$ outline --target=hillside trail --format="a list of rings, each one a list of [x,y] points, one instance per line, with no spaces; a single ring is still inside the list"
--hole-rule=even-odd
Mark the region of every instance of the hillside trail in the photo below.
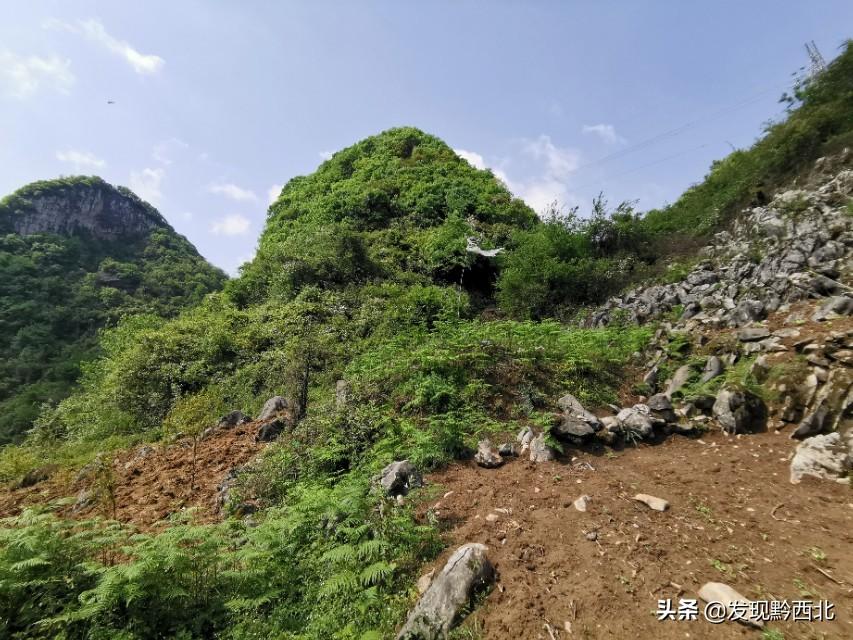
[[[496,586],[464,624],[489,639],[720,638],[761,637],[761,633],[731,622],[713,625],[705,621],[657,621],[658,599],[697,598],[698,587],[709,581],[729,583],[746,596],[761,600],[828,600],[835,604],[836,621],[823,623],[770,623],[768,627],[782,629],[787,640],[802,638],[847,639],[853,637],[853,495],[848,486],[811,478],[791,486],[787,467],[793,446],[786,433],[769,432],[748,436],[727,436],[718,431],[695,439],[673,437],[658,445],[647,445],[599,456],[584,454],[574,460],[538,463],[517,458],[496,469],[482,469],[472,462],[457,463],[426,478],[437,498],[420,506],[421,518],[437,518],[444,530],[449,549],[433,564],[440,569],[450,552],[464,542],[484,543],[498,574]],[[652,494],[671,503],[667,512],[656,512],[631,498],[638,493]],[[590,496],[587,512],[579,512],[572,504],[581,495]]]

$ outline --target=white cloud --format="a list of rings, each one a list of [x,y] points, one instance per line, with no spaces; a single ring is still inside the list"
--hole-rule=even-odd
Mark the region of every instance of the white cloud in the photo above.
[[[234,214],[223,217],[212,224],[210,230],[212,234],[219,235],[232,236],[241,235],[247,232],[251,223],[249,219],[240,214]]]
[[[537,213],[542,213],[555,201],[561,206],[579,204],[579,198],[573,194],[570,188],[570,178],[580,165],[580,153],[573,149],[558,147],[549,136],[542,134],[538,138],[522,140],[521,153],[527,157],[524,162],[525,167],[534,171],[526,179],[511,179],[504,168],[489,167],[487,162],[481,154],[466,149],[453,149],[456,154],[478,169],[489,169],[516,196],[522,199]],[[510,162],[505,159],[501,164],[505,166]]]
[[[571,193],[569,182],[572,175],[580,164],[580,154],[575,150],[556,146],[548,136],[544,134],[533,140],[525,140],[523,150],[526,154],[543,165],[541,174],[517,185],[514,192],[538,213],[542,212],[556,200],[559,206],[577,204],[578,198]]]
[[[268,191],[268,200],[269,204],[273,204],[278,198],[284,185],[275,184],[270,187]]]
[[[140,171],[132,171],[130,175],[130,189],[141,198],[153,204],[158,204],[162,196],[161,187],[161,183],[165,175],[165,171],[161,168],[146,168]]]
[[[607,144],[624,144],[628,141],[623,137],[617,134],[614,126],[610,124],[605,124],[590,125],[585,125],[581,128],[583,133],[590,133],[599,136],[601,140]]]
[[[543,134],[534,140],[525,141],[524,152],[538,160],[544,161],[546,166],[546,175],[550,178],[557,180],[563,180],[579,167],[579,153],[571,149],[556,147],[548,136]]]
[[[222,195],[236,201],[255,201],[258,199],[256,194],[253,191],[245,189],[231,183],[223,183],[221,184],[213,184],[208,187],[208,191],[213,194]]]
[[[461,158],[467,161],[471,165],[476,168],[482,170],[486,168],[486,164],[482,155],[475,152],[462,149],[453,149],[454,152]]]
[[[335,152],[333,151],[320,151],[318,155],[324,161],[331,159]]]
[[[4,92],[16,98],[24,99],[33,95],[43,86],[51,88],[61,93],[67,93],[76,80],[70,69],[70,60],[64,59],[54,56],[47,58],[36,56],[20,56],[8,51],[0,51],[0,88],[5,88]]]
[[[144,54],[140,52],[127,42],[119,39],[107,32],[103,24],[97,19],[92,18],[85,20],[78,20],[74,23],[68,23],[55,19],[51,19],[44,24],[45,28],[62,29],[80,35],[124,59],[138,74],[147,75],[154,74],[160,71],[165,63],[164,59],[154,54]]]
[[[465,160],[474,167],[481,170],[490,169],[493,175],[504,183],[510,191],[514,191],[512,182],[503,170],[496,168],[487,166],[484,157],[480,154],[472,151],[461,149],[452,149],[460,158]]]
[[[99,169],[104,167],[106,162],[89,152],[70,149],[63,151],[57,151],[55,155],[60,162],[71,164],[76,172],[81,172],[92,169]]]
[[[155,161],[167,166],[173,164],[175,156],[189,147],[187,143],[177,138],[171,138],[156,144],[152,151],[152,156]]]

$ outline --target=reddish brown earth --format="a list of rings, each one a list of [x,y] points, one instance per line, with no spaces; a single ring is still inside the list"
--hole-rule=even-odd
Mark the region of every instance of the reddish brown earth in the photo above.
[[[266,445],[255,442],[257,423],[248,423],[229,430],[217,431],[208,438],[199,441],[194,456],[192,439],[186,438],[165,446],[161,444],[149,445],[151,451],[146,455],[140,455],[143,447],[119,453],[112,462],[116,510],[114,515],[117,520],[146,528],[171,515],[196,507],[196,521],[207,522],[218,519],[217,498],[217,486],[232,467],[243,464],[252,459]],[[75,473],[60,473],[46,481],[28,488],[0,493],[0,517],[17,514],[28,505],[45,503],[67,496],[75,496],[91,483],[85,479],[75,480]],[[73,514],[71,504],[63,508],[58,512],[65,516],[85,517],[100,515],[112,518],[111,506],[104,501]]]
[[[853,492],[848,485],[807,479],[800,485],[789,484],[788,462],[795,444],[783,433],[769,433],[732,438],[717,432],[695,440],[674,436],[662,444],[603,455],[580,454],[576,461],[533,464],[518,458],[495,470],[484,470],[471,463],[460,463],[428,477],[437,498],[419,508],[422,516],[431,509],[445,526],[448,549],[434,564],[438,568],[457,545],[472,541],[486,544],[499,575],[496,586],[466,624],[490,640],[552,638],[562,639],[649,638],[760,638],[762,633],[730,621],[717,626],[703,621],[656,621],[657,599],[696,598],[696,590],[707,581],[726,582],[751,599],[828,600],[834,603],[837,621],[824,623],[771,623],[767,626],[784,631],[784,639],[853,639]],[[667,512],[656,512],[631,498],[641,492],[666,499],[671,505]],[[588,512],[578,512],[571,503],[583,493],[592,497]],[[499,516],[495,523],[485,520],[490,513]],[[586,538],[593,531],[597,540]]]

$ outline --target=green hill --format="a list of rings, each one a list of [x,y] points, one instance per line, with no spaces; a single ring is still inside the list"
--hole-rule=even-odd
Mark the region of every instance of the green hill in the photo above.
[[[406,459],[425,472],[469,454],[481,437],[504,438],[528,426],[544,433],[554,424],[554,400],[569,392],[590,409],[618,402],[627,366],[643,367],[642,353],[656,328],[615,324],[603,329],[582,329],[568,320],[611,293],[662,271],[685,238],[697,242],[730,221],[741,205],[760,200],[794,179],[821,154],[848,143],[853,125],[853,48],[849,47],[822,76],[799,87],[787,119],[772,126],[755,145],[714,165],[708,177],[670,207],[642,215],[623,203],[611,210],[600,197],[588,218],[573,210],[541,220],[489,172],[472,168],[439,139],[412,128],[391,129],[340,151],[310,175],[291,180],[271,207],[257,255],[224,289],[175,315],[177,305],[158,308],[163,296],[146,295],[169,280],[162,261],[145,266],[103,252],[80,274],[77,296],[63,303],[78,315],[105,298],[119,303],[103,307],[102,325],[128,313],[100,339],[101,356],[84,367],[79,386],[55,407],[46,408],[25,445],[0,452],[0,480],[12,481],[46,460],[78,466],[101,471],[92,489],[106,505],[113,493],[109,448],[133,440],[160,441],[146,456],[182,450],[194,469],[199,436],[230,410],[256,415],[270,396],[283,395],[293,408],[281,437],[243,468],[192,481],[215,486],[235,473],[233,496],[259,509],[250,518],[196,525],[182,503],[160,532],[135,535],[123,524],[74,523],[29,511],[0,529],[0,620],[14,620],[14,637],[347,638],[390,638],[411,603],[418,571],[439,552],[439,520],[380,495],[372,480],[389,461]],[[53,255],[42,236],[6,236],[24,247],[35,288],[40,260]],[[109,233],[82,228],[57,246],[113,246]],[[7,229],[33,228],[25,205],[4,200]],[[193,302],[222,280],[215,274],[186,295]],[[4,322],[35,317],[23,308],[3,313]],[[679,335],[669,347],[686,358],[687,338]],[[80,335],[93,336],[85,319],[71,323]],[[442,494],[427,487],[422,495],[432,505]],[[749,359],[730,370],[748,377]],[[17,305],[31,300],[16,283]],[[157,226],[146,209],[138,224]],[[28,348],[42,348],[42,338],[32,337]],[[159,231],[144,234],[147,249]],[[40,300],[62,293],[50,290]]]
[[[115,324],[124,315],[149,313],[164,317],[174,316],[185,307],[199,302],[206,294],[221,287],[226,277],[205,261],[185,238],[177,234],[156,210],[125,189],[113,187],[98,178],[76,177],[32,183],[0,201],[0,443],[19,438],[31,425],[44,403],[57,402],[66,397],[80,373],[80,363],[96,356],[98,330]]]

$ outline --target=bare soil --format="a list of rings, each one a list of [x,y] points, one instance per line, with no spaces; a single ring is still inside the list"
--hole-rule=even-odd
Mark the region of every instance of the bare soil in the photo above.
[[[726,582],[751,599],[802,600],[827,599],[835,604],[835,622],[772,622],[767,627],[784,631],[784,639],[853,639],[853,492],[849,485],[807,479],[797,486],[789,483],[788,466],[795,444],[783,433],[768,432],[749,436],[730,437],[718,432],[695,439],[673,436],[658,446],[645,445],[599,456],[583,453],[576,460],[536,464],[516,458],[496,470],[481,469],[472,462],[455,464],[428,477],[440,499],[420,506],[421,518],[430,509],[445,526],[448,549],[434,564],[439,569],[453,549],[466,542],[486,543],[499,575],[496,586],[465,624],[490,640],[528,638],[552,638],[760,638],[762,633],[733,622],[713,625],[705,621],[656,621],[658,599],[697,598],[696,592],[705,581]],[[671,503],[668,512],[657,512],[632,499],[636,493],[652,494]],[[572,502],[584,493],[592,498],[587,512],[576,511]]]
[[[231,429],[219,430],[199,442],[193,455],[193,439],[186,438],[167,445],[149,445],[150,453],[141,456],[142,447],[118,453],[112,462],[116,509],[115,514],[104,500],[72,513],[73,505],[67,505],[59,510],[60,515],[78,517],[103,516],[134,524],[144,529],[176,513],[195,507],[195,521],[210,522],[220,518],[217,504],[218,486],[232,467],[244,464],[256,456],[266,444],[254,442],[258,423],[247,423]],[[76,480],[73,473],[60,473],[35,486],[0,493],[0,517],[18,514],[26,506],[46,503],[68,496],[75,496],[90,485],[85,479]]]

